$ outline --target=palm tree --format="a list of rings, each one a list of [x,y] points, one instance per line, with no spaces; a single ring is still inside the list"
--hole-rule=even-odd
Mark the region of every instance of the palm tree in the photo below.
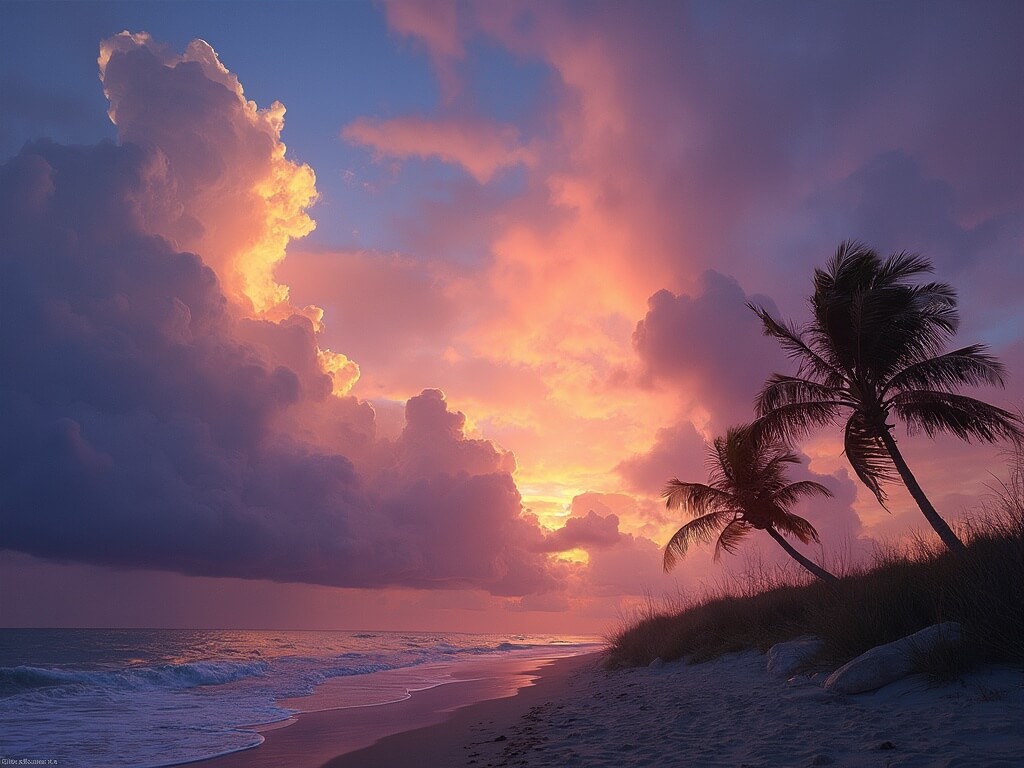
[[[775,438],[794,439],[821,425],[834,424],[845,414],[845,453],[855,473],[885,508],[883,484],[894,480],[893,467],[943,542],[952,551],[963,552],[964,546],[925,495],[898,448],[889,418],[902,418],[909,434],[949,432],[964,440],[979,439],[991,443],[1001,438],[1022,439],[1020,420],[1010,412],[957,392],[961,387],[988,384],[1003,386],[1004,368],[981,344],[974,344],[949,352],[942,352],[955,333],[959,322],[955,290],[946,283],[912,284],[911,279],[933,270],[931,264],[921,256],[900,252],[882,260],[876,252],[857,242],[844,242],[824,270],[815,269],[812,318],[802,329],[774,318],[760,306],[749,305],[761,318],[765,334],[777,339],[790,358],[798,362],[796,376],[772,374],[757,399],[758,427]]]
[[[792,534],[805,544],[819,541],[818,533],[810,522],[789,511],[789,507],[801,498],[817,495],[832,496],[831,492],[821,484],[811,481],[787,482],[786,465],[799,463],[799,458],[780,441],[768,438],[764,433],[752,431],[748,424],[729,428],[726,436],[715,439],[708,456],[709,484],[687,483],[674,478],[667,483],[662,494],[668,508],[684,510],[694,518],[676,532],[666,546],[664,556],[664,570],[669,572],[686,552],[691,541],[710,542],[715,532],[719,530],[713,558],[718,562],[722,551],[733,553],[739,541],[753,529],[764,530],[810,573],[826,582],[837,582],[836,577],[800,553],[782,535]]]

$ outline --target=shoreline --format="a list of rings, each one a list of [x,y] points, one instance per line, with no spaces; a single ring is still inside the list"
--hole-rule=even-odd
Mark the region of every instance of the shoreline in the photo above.
[[[363,768],[400,765],[412,755],[423,766],[454,764],[465,757],[465,746],[474,738],[469,727],[482,718],[510,729],[520,717],[550,694],[556,694],[573,671],[597,665],[601,651],[569,656],[504,660],[458,665],[451,681],[411,693],[407,699],[386,704],[298,713],[293,724],[260,732],[265,742],[255,747],[186,764],[198,768],[322,768]]]

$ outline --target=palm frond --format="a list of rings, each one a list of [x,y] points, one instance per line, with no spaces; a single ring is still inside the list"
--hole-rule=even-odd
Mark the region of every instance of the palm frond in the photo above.
[[[889,456],[889,413],[905,420],[909,432],[949,432],[965,440],[1024,439],[1024,420],[1007,411],[955,392],[963,386],[1003,385],[1004,368],[980,343],[946,353],[945,348],[959,327],[956,290],[946,282],[913,282],[933,269],[925,257],[904,252],[883,259],[860,242],[842,242],[824,269],[814,270],[811,321],[799,329],[773,321],[763,310],[759,311],[766,333],[779,339],[787,353],[805,365],[809,354],[814,354],[815,366],[802,367],[793,377],[776,375],[768,380],[758,397],[755,431],[773,438],[792,439],[806,435],[812,428],[835,420],[845,406],[852,410],[844,434],[845,452],[856,475],[885,507],[883,484],[895,479],[896,450]],[[941,521],[921,491],[912,495],[940,536],[954,550],[961,543]],[[902,473],[909,487],[917,484],[909,473]]]
[[[909,287],[917,301],[928,306],[941,307],[957,307],[957,292],[950,284],[942,282],[930,282],[921,285]]]
[[[817,541],[817,533],[809,522],[789,512],[787,507],[798,500],[818,495],[831,496],[829,489],[813,481],[787,482],[786,471],[789,466],[800,462],[800,457],[785,443],[750,425],[729,427],[725,436],[717,437],[709,447],[710,482],[706,484],[684,482],[676,478],[669,481],[662,492],[668,507],[684,509],[695,516],[693,520],[679,528],[666,546],[663,558],[664,569],[670,570],[685,553],[692,542],[709,542],[715,530],[721,529],[715,545],[714,560],[720,559],[722,551],[733,553],[743,537],[752,530],[777,528],[797,536],[804,542]]]
[[[734,517],[737,513],[732,510],[720,510],[696,518],[678,529],[665,547],[663,558],[663,567],[666,573],[674,568],[679,559],[685,556],[691,541],[698,541],[705,544],[710,543],[715,532],[724,526],[730,518]]]
[[[805,372],[824,380],[832,381],[841,376],[834,365],[830,363],[809,345],[795,327],[774,318],[762,307],[749,302],[746,305],[761,319],[764,335],[776,338],[788,357],[797,361],[799,374]]]
[[[825,270],[816,269],[814,277],[814,293],[811,298],[811,306],[814,318],[810,331],[815,348],[823,351],[828,350],[832,360],[848,372],[852,370],[857,350],[857,337],[851,319],[860,312],[855,305],[860,302],[873,285],[879,264],[879,258],[876,252],[857,242],[849,241],[840,244],[834,256],[827,264]]]
[[[800,456],[777,442],[772,450],[763,452],[764,458],[757,470],[757,483],[760,488],[760,495],[764,496],[769,495],[773,498],[789,484],[787,476],[788,465],[801,464]]]
[[[842,331],[843,344],[847,347],[848,367],[853,370],[863,370],[865,353],[877,355],[877,343],[883,335],[886,327],[890,325],[892,312],[891,302],[884,301],[877,290],[858,289],[849,298],[847,309],[847,316],[838,318],[837,328]],[[838,331],[834,328],[830,335],[835,335]]]
[[[844,450],[848,460],[856,475],[875,496],[881,506],[887,509],[886,496],[882,485],[895,479],[894,470],[888,453],[882,441],[867,425],[863,417],[858,411],[851,415],[846,425],[844,439]]]
[[[924,257],[920,255],[903,251],[891,255],[879,264],[877,271],[877,281],[881,283],[903,283],[909,278],[924,273],[930,273],[934,271],[932,264]]]
[[[884,391],[900,392],[917,389],[937,390],[949,393],[960,386],[975,386],[983,384],[1004,386],[1005,367],[993,356],[986,353],[987,345],[974,344],[936,357],[931,357],[909,366],[900,371],[887,382]]]
[[[785,512],[776,519],[774,523],[775,529],[784,534],[791,534],[796,536],[802,543],[807,544],[813,542],[817,543],[820,541],[818,533],[812,524],[805,519],[793,513]]]
[[[956,332],[959,325],[959,315],[956,302],[956,295],[951,286],[943,283],[930,283],[925,285],[899,288],[899,303],[903,305],[890,317],[890,329],[894,340],[907,348],[902,359],[908,362],[939,354]]]
[[[776,476],[785,472],[786,464],[801,464],[801,458],[784,443],[777,442],[769,449],[762,450],[760,455],[764,458],[760,461],[759,472],[763,475]]]
[[[706,460],[709,477],[710,485],[719,489],[733,491],[735,487],[734,465],[730,457],[730,449],[727,437],[720,436],[715,438],[709,449]]]
[[[804,337],[819,354],[862,380],[885,380],[903,367],[939,353],[956,329],[958,322],[955,292],[949,284],[934,282],[914,286],[908,282],[909,278],[932,270],[930,263],[921,256],[905,253],[895,254],[882,261],[875,252],[858,243],[843,243],[824,271],[816,269],[812,305],[814,319]]]
[[[756,408],[759,415],[763,415],[789,404],[811,402],[829,402],[854,408],[857,404],[851,400],[845,387],[816,382],[808,379],[774,373],[767,380],[757,397]]]
[[[733,500],[730,494],[718,488],[699,483],[687,483],[674,478],[666,483],[661,495],[666,501],[666,507],[670,509],[681,509],[693,516],[705,515],[732,504]]]
[[[774,497],[776,503],[783,508],[787,507],[803,499],[818,496],[833,497],[833,493],[825,486],[813,481],[798,481],[787,485],[776,493]]]
[[[753,528],[751,525],[741,518],[736,518],[723,528],[717,540],[712,560],[716,562],[720,561],[722,550],[730,554],[734,554],[740,542]]]
[[[760,414],[751,428],[772,439],[793,440],[807,435],[817,427],[834,423],[840,415],[840,405],[833,400],[792,403],[780,406]]]
[[[861,376],[868,375],[875,380],[883,381],[904,367],[937,354],[943,349],[958,321],[955,304],[949,304],[946,297],[929,294],[918,288],[899,285],[873,288],[859,293],[850,302],[850,316],[846,322],[840,317],[828,332],[829,336],[836,336],[842,344],[850,347],[849,354],[852,368],[858,371]]]
[[[877,267],[880,259],[875,251],[862,242],[854,240],[848,240],[841,243],[834,254],[826,264],[825,270],[815,269],[814,282],[815,289],[827,292],[841,288],[861,286],[866,287]]]
[[[973,438],[988,442],[995,442],[1001,439],[1019,441],[1024,438],[1024,426],[1018,416],[1008,411],[968,396],[931,390],[909,390],[898,394],[891,399],[891,409],[905,421],[910,435],[923,430],[930,438],[941,432],[949,432],[966,441]]]

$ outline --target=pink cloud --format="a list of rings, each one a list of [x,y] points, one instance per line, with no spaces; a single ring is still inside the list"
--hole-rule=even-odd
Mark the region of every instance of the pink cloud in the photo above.
[[[445,162],[460,165],[480,183],[485,185],[498,171],[522,164],[531,165],[535,160],[533,152],[521,144],[518,131],[515,127],[483,119],[433,119],[417,117],[405,117],[389,120],[360,118],[346,126],[341,133],[347,141],[372,148],[378,156],[402,158],[414,157],[425,158],[435,157]]]
[[[273,169],[301,180],[302,170],[282,160],[275,118],[239,101],[241,89],[206,44],[195,43],[179,58],[141,36],[117,36],[104,49],[104,80],[130,144],[66,147],[44,141],[29,145],[0,169],[0,214],[7,239],[0,262],[12,299],[0,306],[0,329],[10,371],[0,412],[3,451],[19,458],[6,468],[0,503],[6,547],[45,558],[131,568],[158,568],[188,574],[357,587],[402,587],[486,590],[501,596],[556,589],[562,574],[537,548],[545,533],[522,510],[512,453],[465,434],[466,419],[435,389],[407,399],[402,432],[393,438],[377,437],[374,411],[367,403],[337,395],[322,364],[314,321],[286,303],[254,316],[229,294],[229,286],[248,291],[234,267],[247,245],[275,228],[278,201],[261,206],[250,187]],[[227,200],[256,202],[238,218],[224,210],[193,207],[219,188]],[[183,252],[167,227],[182,228],[192,209],[192,242],[213,254]],[[246,216],[260,219],[252,233],[245,229]],[[225,224],[210,240],[207,227]]]
[[[450,270],[424,259],[417,259],[400,254],[358,250],[308,250],[296,248],[275,273],[296,297],[306,297],[325,308],[321,337],[362,364],[370,376],[418,351],[440,356],[448,345],[461,319],[462,309],[447,289]]]
[[[618,517],[613,514],[602,516],[591,510],[584,517],[568,517],[564,526],[546,537],[543,544],[544,551],[561,552],[576,548],[587,549],[614,546],[619,542]]]
[[[459,82],[455,69],[455,63],[464,56],[464,49],[459,27],[459,15],[456,0],[387,0],[384,4],[385,15],[390,28],[401,35],[417,39],[425,46],[441,85],[443,99],[449,103],[455,96],[459,87]]]
[[[650,298],[646,316],[638,322],[633,337],[634,345],[644,366],[644,374],[653,381],[683,386],[697,404],[708,412],[714,430],[724,431],[730,424],[748,422],[753,418],[753,400],[766,377],[786,361],[778,346],[763,338],[757,317],[746,307],[746,302],[764,303],[765,297],[748,297],[736,280],[709,270],[700,279],[700,292],[693,296],[661,290]]]
[[[630,595],[634,596],[653,595],[660,597],[675,585],[677,578],[664,574],[661,564],[661,550],[658,544],[644,537],[622,534],[618,545],[592,550],[583,577],[581,587],[584,593],[600,597]]]
[[[672,426],[659,429],[649,451],[625,459],[617,465],[616,472],[626,480],[630,488],[641,494],[654,495],[659,493],[670,478],[677,477],[698,477],[703,473],[706,457],[706,443],[690,422],[684,421]]]
[[[398,33],[419,38],[426,44],[431,54],[435,56],[457,58],[463,56],[463,46],[459,36],[457,7],[454,0],[393,0],[384,4],[388,25]]]

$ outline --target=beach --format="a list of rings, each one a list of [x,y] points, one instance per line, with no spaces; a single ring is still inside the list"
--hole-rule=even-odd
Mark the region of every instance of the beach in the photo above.
[[[850,696],[828,693],[821,688],[821,675],[778,678],[766,673],[764,654],[747,651],[695,666],[676,661],[656,667],[602,670],[600,653],[555,660],[525,676],[540,676],[513,695],[470,704],[446,713],[482,692],[468,681],[413,694],[408,701],[378,709],[392,709],[391,715],[362,712],[369,720],[389,718],[398,731],[364,747],[340,754],[337,748],[351,749],[352,710],[302,714],[295,725],[269,732],[262,747],[198,764],[206,768],[282,765],[339,768],[371,768],[387,766],[453,767],[688,766],[764,768],[831,765],[869,768],[1009,768],[1019,766],[1024,747],[1024,671],[999,667],[974,672],[957,681],[934,686],[921,676],[910,677],[871,693]]]

